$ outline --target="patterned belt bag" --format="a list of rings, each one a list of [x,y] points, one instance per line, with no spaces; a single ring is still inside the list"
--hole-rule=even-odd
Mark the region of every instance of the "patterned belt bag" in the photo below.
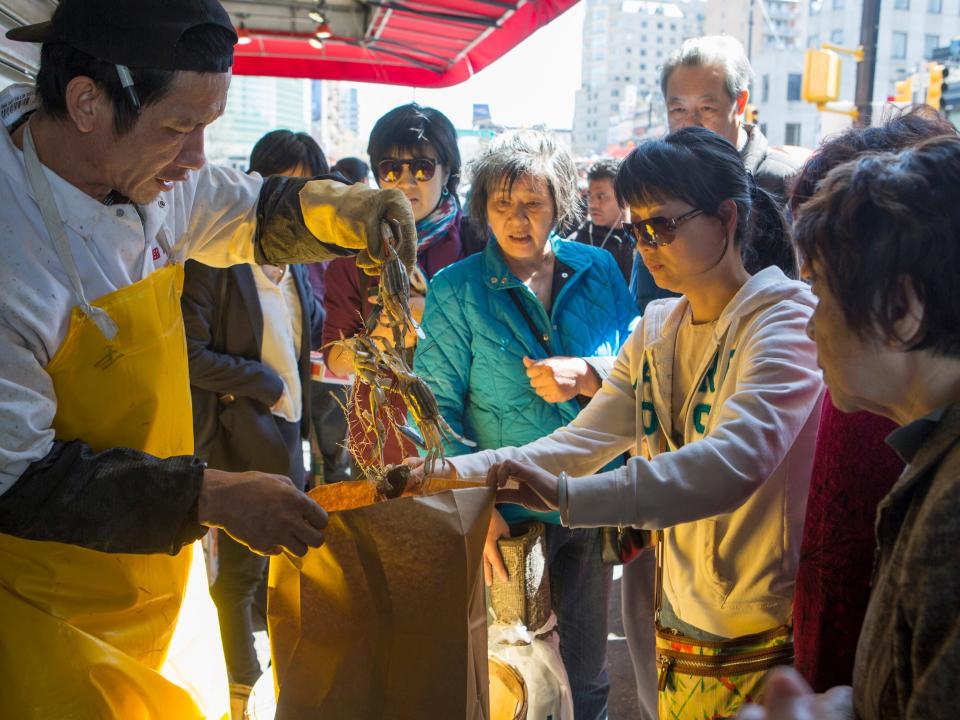
[[[762,688],[767,671],[774,666],[792,663],[794,654],[791,628],[786,625],[764,632],[719,642],[696,640],[671,629],[657,629],[658,696],[659,716],[662,720],[686,720],[690,718],[733,718],[743,703],[756,700]]]
[[[721,641],[708,641],[691,638],[674,629],[661,627],[659,622],[662,599],[662,533],[657,545],[658,555],[656,582],[656,595],[658,690],[659,720],[681,720],[700,719],[721,720],[734,717],[744,703],[755,701],[761,693],[767,672],[773,667],[792,663],[794,656],[792,628],[787,624],[762,632]]]

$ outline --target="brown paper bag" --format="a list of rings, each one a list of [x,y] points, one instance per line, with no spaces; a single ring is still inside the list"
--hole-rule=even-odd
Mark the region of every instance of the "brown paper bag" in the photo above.
[[[452,491],[434,483],[431,494],[373,503],[373,493],[353,481],[318,488],[311,493],[323,506],[346,508],[331,512],[324,545],[300,558],[284,554],[271,559],[268,586],[268,617],[279,720],[452,719],[489,720],[486,623],[481,555],[496,491],[459,482]]]

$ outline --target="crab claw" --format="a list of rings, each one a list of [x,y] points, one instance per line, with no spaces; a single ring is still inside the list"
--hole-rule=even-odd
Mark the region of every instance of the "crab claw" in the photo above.
[[[428,449],[425,441],[421,434],[413,427],[408,424],[398,424],[396,427],[399,432],[419,447],[423,449]]]

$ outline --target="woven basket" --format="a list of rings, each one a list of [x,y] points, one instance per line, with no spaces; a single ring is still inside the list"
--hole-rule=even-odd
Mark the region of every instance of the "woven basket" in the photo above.
[[[528,704],[526,686],[522,676],[516,669],[496,656],[490,655],[488,659],[488,666],[490,689],[489,702],[490,716],[491,720],[526,720],[527,716]]]
[[[498,545],[509,575],[509,580],[503,583],[495,578],[491,587],[491,606],[498,622],[512,623],[519,621],[533,632],[545,624],[551,614],[551,603],[544,531],[544,525],[538,521],[529,521],[511,526],[511,537],[498,540]]]

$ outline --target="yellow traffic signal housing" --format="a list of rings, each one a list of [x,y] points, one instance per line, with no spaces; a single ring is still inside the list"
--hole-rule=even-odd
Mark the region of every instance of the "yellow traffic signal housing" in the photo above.
[[[941,64],[937,63],[929,63],[928,67],[929,71],[929,82],[926,95],[926,103],[932,107],[939,110],[942,102],[942,95],[944,87],[944,81],[949,71]]]
[[[804,101],[814,103],[818,105],[838,100],[840,94],[841,64],[839,55],[831,50],[823,50],[812,48],[807,49],[805,53],[801,92],[801,96]]]
[[[908,103],[912,102],[912,77],[895,83],[895,89],[894,102],[899,102]]]
[[[757,125],[759,121],[759,111],[756,105],[751,104],[747,104],[744,112],[746,124]]]

